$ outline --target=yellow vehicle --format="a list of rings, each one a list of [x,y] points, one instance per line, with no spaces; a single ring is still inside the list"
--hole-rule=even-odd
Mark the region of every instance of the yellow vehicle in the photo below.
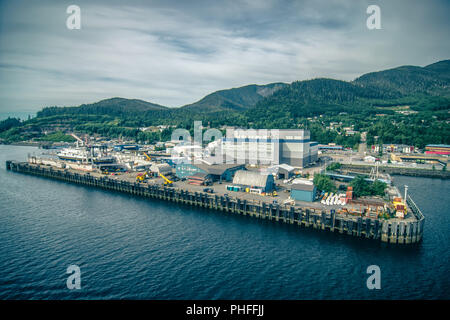
[[[398,197],[396,197],[393,199],[393,203],[394,209],[396,212],[396,216],[399,217],[403,218],[407,213],[407,207],[405,203],[402,198]]]
[[[164,185],[169,185],[170,187],[173,183],[174,182],[170,180],[162,174],[160,172],[159,175],[160,176],[165,180]]]
[[[136,181],[139,182],[144,182],[147,178],[148,180],[149,176],[148,172],[143,172],[145,173],[139,173],[136,177]]]

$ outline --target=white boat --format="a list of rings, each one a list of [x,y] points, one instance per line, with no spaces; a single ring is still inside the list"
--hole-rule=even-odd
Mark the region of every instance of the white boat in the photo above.
[[[65,148],[58,152],[57,155],[59,159],[69,161],[74,161],[87,162],[91,158],[89,153],[84,149],[80,148]]]
[[[84,148],[65,148],[60,151],[56,154],[59,159],[66,161],[80,163],[92,163],[99,164],[114,163],[116,158],[109,156],[102,156],[100,153],[92,154],[86,149]]]

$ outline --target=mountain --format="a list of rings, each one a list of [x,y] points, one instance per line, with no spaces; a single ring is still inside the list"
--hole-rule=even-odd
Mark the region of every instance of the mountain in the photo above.
[[[261,100],[250,110],[246,114],[248,118],[260,123],[268,123],[267,119],[277,120],[279,124],[287,123],[297,117],[308,117],[323,114],[337,114],[341,112],[353,113],[368,112],[377,113],[375,106],[392,106],[406,104],[412,106],[413,110],[431,111],[448,110],[450,103],[450,60],[445,60],[424,67],[410,66],[402,66],[397,68],[365,74],[350,82],[323,78],[294,82],[277,91],[272,95]]]
[[[429,70],[438,74],[441,78],[450,79],[450,60],[444,60],[429,65],[423,68]]]
[[[271,95],[278,90],[289,85],[282,83],[272,83],[267,85],[249,85],[242,87],[217,91],[210,94],[195,103],[176,108],[170,108],[141,100],[136,99],[114,98],[102,100],[98,102],[90,104],[85,104],[75,107],[47,107],[38,112],[37,116],[42,117],[60,114],[93,114],[114,115],[139,114],[152,114],[157,113],[165,116],[175,116],[179,114],[194,113],[213,113],[223,111],[242,111],[251,108],[260,100]]]
[[[38,113],[38,118],[65,114],[102,115],[126,119],[129,126],[135,124],[159,124],[163,123],[178,124],[191,122],[194,118],[218,124],[239,120],[241,125],[256,118],[266,122],[272,119],[287,119],[324,114],[337,114],[341,112],[354,113],[369,111],[376,111],[374,106],[386,107],[404,104],[411,105],[414,110],[447,110],[450,103],[450,60],[444,60],[424,67],[406,66],[365,74],[350,82],[324,78],[300,81],[296,81],[290,84],[280,83],[273,83],[265,85],[251,85],[214,92],[194,103],[177,108],[168,108],[157,104],[135,99],[114,98],[104,100],[91,104],[84,104],[77,107],[53,107],[45,108]],[[216,116],[220,113],[221,117]]]
[[[248,109],[254,106],[260,100],[271,95],[278,90],[287,86],[287,84],[281,83],[273,83],[266,85],[256,85],[254,84],[232,89],[217,91],[206,96],[197,102],[181,107],[181,109],[196,112],[213,112],[227,110],[231,110],[240,111]]]
[[[62,114],[66,113],[73,114],[94,114],[117,115],[121,115],[154,111],[164,111],[169,109],[169,108],[156,104],[136,99],[128,99],[116,97],[114,98],[107,99],[91,104],[83,104],[77,107],[49,107],[45,108],[36,115],[39,117],[48,116],[58,114]]]
[[[142,112],[146,111],[167,110],[167,107],[137,99],[128,99],[116,97],[114,98],[102,100],[96,103],[85,105],[81,105],[80,108],[88,111],[91,109],[110,109],[124,111],[133,111]]]
[[[286,115],[290,117],[309,116],[316,115],[326,112],[354,112],[356,107],[363,108],[368,105],[366,101],[370,99],[377,99],[384,98],[384,94],[376,89],[362,87],[349,82],[338,80],[323,78],[293,82],[292,84],[281,89],[276,92],[271,96],[259,101],[256,106],[247,112],[249,116],[273,118]]]
[[[353,83],[364,88],[377,89],[385,92],[394,98],[415,94],[428,94],[433,95],[449,89],[450,85],[450,60],[444,60],[424,67],[412,66],[404,66],[377,72],[367,73],[354,80]]]

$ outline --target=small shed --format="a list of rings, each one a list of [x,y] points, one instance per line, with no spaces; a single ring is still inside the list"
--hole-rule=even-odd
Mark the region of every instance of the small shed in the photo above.
[[[266,172],[275,176],[279,179],[287,179],[291,178],[294,174],[295,170],[295,168],[289,165],[285,164],[278,164],[280,165],[275,165],[270,167],[266,169]]]
[[[313,202],[315,197],[316,192],[316,188],[314,185],[308,184],[293,184],[291,188],[291,198],[295,200],[302,201]]]
[[[278,175],[279,179],[287,179],[291,178],[294,174],[294,172],[295,168],[289,165],[285,164],[280,164],[279,167],[278,171]]]

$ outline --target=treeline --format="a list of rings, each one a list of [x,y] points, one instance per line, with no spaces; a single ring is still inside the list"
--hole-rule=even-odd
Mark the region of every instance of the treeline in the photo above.
[[[15,127],[21,126],[22,123],[21,123],[20,119],[7,117],[8,118],[2,121],[0,121],[0,133]]]

